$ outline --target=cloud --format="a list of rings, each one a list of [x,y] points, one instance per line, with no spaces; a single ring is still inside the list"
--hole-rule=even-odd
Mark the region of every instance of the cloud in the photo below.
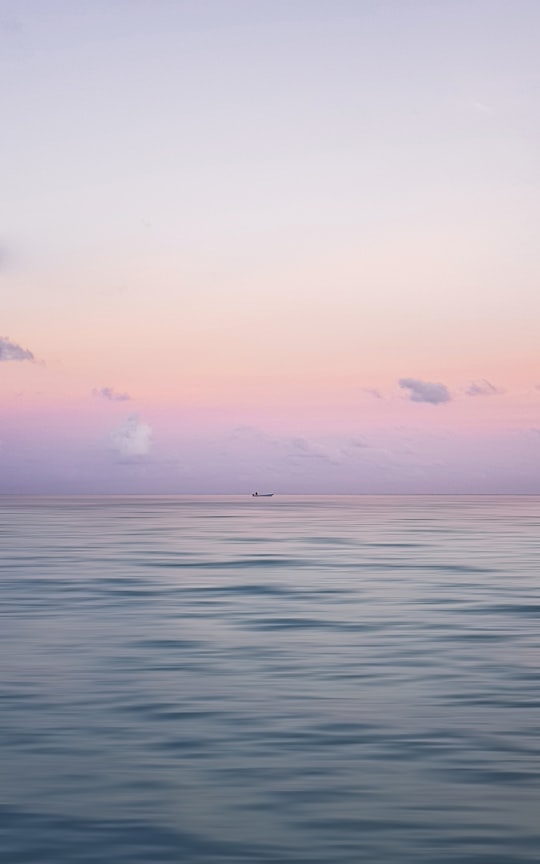
[[[401,388],[409,390],[409,397],[411,401],[427,403],[434,405],[449,402],[451,399],[450,393],[445,385],[441,383],[428,382],[412,378],[401,378],[398,383]]]
[[[106,399],[110,401],[119,402],[129,401],[131,397],[126,393],[122,393],[116,392],[113,388],[109,387],[104,387],[100,388],[94,388],[92,392],[94,396]]]
[[[481,379],[470,383],[468,387],[465,389],[465,393],[470,396],[482,396],[497,395],[503,393],[500,389],[496,387],[486,379]]]
[[[140,457],[145,456],[150,452],[152,437],[152,430],[150,426],[143,421],[141,421],[137,415],[131,415],[111,434],[111,444],[114,450],[123,458]]]
[[[370,395],[374,398],[378,399],[382,399],[383,397],[381,393],[377,388],[365,387],[361,389],[363,390],[363,392]]]
[[[242,445],[244,456],[258,454],[257,459],[265,458],[271,461],[275,460],[291,465],[309,464],[309,459],[322,464],[339,465],[348,454],[347,450],[342,444],[327,440],[319,441],[313,441],[301,436],[285,437],[271,435],[256,427],[248,426],[241,426],[234,429],[229,439],[230,443],[235,447]]]
[[[358,435],[357,437],[350,439],[347,443],[349,447],[358,448],[365,448],[370,446],[366,439]]]
[[[264,440],[268,441],[271,440],[267,433],[257,427],[249,425],[240,425],[233,429],[230,436],[232,440],[244,442],[245,441],[259,441]]]
[[[285,458],[292,460],[312,459],[327,463],[331,465],[337,465],[342,462],[343,457],[347,455],[346,449],[340,445],[336,445],[332,442],[314,442],[302,437],[296,437],[283,442],[287,449],[291,448]]]
[[[17,344],[12,342],[7,337],[0,337],[0,362],[19,361],[28,361],[33,362],[35,358],[32,352],[23,348]]]

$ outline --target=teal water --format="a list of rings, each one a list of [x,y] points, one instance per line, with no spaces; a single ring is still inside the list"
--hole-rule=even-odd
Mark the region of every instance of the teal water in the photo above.
[[[537,861],[540,843],[540,498],[468,497],[278,497],[256,500],[249,498],[0,498],[0,853],[5,863],[74,864],[81,862],[222,864],[226,862],[303,862],[307,864],[518,864]]]

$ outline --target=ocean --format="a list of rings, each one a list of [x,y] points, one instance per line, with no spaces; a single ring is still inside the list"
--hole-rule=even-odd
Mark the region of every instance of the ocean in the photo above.
[[[539,861],[540,837],[540,497],[350,496],[199,497],[0,498],[0,856],[8,864],[113,864],[279,862],[286,864],[522,864]]]

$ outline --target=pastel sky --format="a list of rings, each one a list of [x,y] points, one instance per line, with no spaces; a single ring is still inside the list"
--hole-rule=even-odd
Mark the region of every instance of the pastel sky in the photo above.
[[[0,0],[1,188],[0,227],[0,493],[247,493],[477,492],[540,493],[540,4],[535,0],[10,0]]]

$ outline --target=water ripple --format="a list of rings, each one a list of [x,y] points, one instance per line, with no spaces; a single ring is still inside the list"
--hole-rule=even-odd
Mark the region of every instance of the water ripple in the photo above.
[[[0,807],[0,853],[8,864],[116,864],[276,862],[286,864],[533,864],[540,849],[538,771],[540,752],[538,527],[540,520],[539,498],[275,498],[261,506],[248,498],[0,499],[0,700],[0,751],[5,804]]]

